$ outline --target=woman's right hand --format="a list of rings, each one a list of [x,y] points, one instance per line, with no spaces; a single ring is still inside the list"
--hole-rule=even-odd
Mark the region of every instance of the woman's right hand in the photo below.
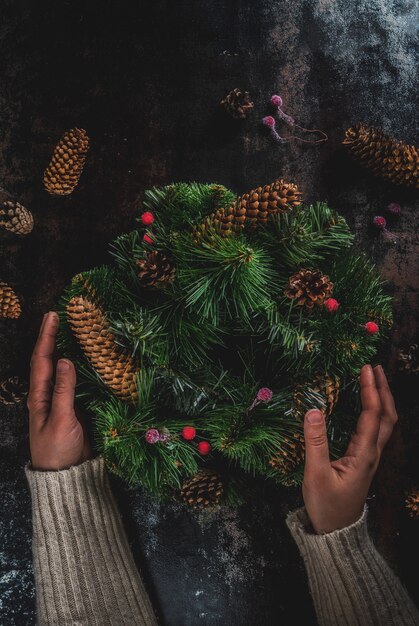
[[[382,367],[378,365],[374,369],[368,364],[361,369],[360,379],[362,411],[358,421],[356,431],[352,436],[345,455],[338,460],[330,461],[325,419],[322,413],[317,409],[311,409],[306,413],[304,425],[305,447],[305,468],[303,486],[303,496],[307,512],[316,533],[328,533],[350,525],[359,519],[362,513],[371,482],[377,469],[382,451],[390,437],[398,418],[392,394]]]

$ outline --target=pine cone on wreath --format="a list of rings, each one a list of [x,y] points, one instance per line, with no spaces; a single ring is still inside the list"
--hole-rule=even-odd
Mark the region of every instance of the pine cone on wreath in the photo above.
[[[319,407],[327,419],[331,415],[338,400],[340,389],[340,377],[325,375],[319,373],[314,376],[312,383],[309,386],[309,390],[316,392],[324,398],[325,406],[323,409]],[[294,406],[293,413],[299,420],[303,421],[304,417],[306,411],[314,407],[307,407],[307,401],[305,398],[304,390],[308,385],[298,384],[295,389],[293,396]]]
[[[26,385],[20,382],[19,378],[16,376],[14,376],[0,382],[0,404],[7,405],[13,405],[22,403],[25,399],[27,395],[28,391]]]
[[[130,354],[116,343],[116,339],[102,310],[94,303],[80,296],[71,298],[67,306],[67,313],[69,324],[77,340],[90,363],[104,381],[118,397],[125,401],[135,403],[138,396],[136,388],[137,368]]]
[[[278,472],[281,476],[285,476],[291,473],[304,459],[304,452],[305,448],[304,441],[304,436],[301,431],[296,431],[292,437],[285,437],[283,447],[278,453],[269,460],[269,465]]]
[[[20,317],[21,311],[21,306],[18,298],[14,291],[10,286],[3,282],[0,282],[0,318],[5,318],[16,319]]]
[[[155,288],[160,288],[170,283],[175,279],[176,269],[172,260],[162,252],[154,249],[153,251],[145,253],[143,258],[138,259],[136,263],[138,267],[137,272],[138,277],[141,283],[144,287]]]
[[[360,123],[355,126],[347,129],[343,143],[357,160],[374,174],[389,179],[395,184],[419,187],[419,149],[413,145],[406,144],[387,135],[380,129],[375,129]]]
[[[68,195],[72,193],[77,185],[83,169],[90,143],[89,137],[84,129],[74,128],[66,132],[57,145],[54,150],[52,158],[44,174],[43,183],[47,192],[54,195]]]
[[[192,508],[197,509],[207,509],[217,505],[222,497],[224,489],[221,477],[216,471],[209,469],[201,469],[193,476],[186,480],[181,489],[180,495],[183,501]]]
[[[28,234],[32,231],[34,223],[32,213],[18,202],[10,200],[5,200],[0,206],[0,226],[18,235],[24,235]]]
[[[419,489],[415,489],[407,496],[405,504],[409,515],[414,519],[419,519]]]
[[[207,218],[195,232],[196,239],[211,237],[211,233],[215,232],[227,236],[239,232],[248,223],[254,225],[266,223],[269,215],[288,212],[291,208],[301,204],[300,198],[301,193],[295,183],[287,183],[282,178],[270,184],[258,187],[240,196],[226,208],[222,208]]]
[[[307,310],[312,310],[315,305],[321,306],[326,298],[330,297],[333,290],[333,284],[330,280],[329,276],[323,274],[319,269],[301,269],[289,278],[289,283],[284,292],[287,297],[295,300],[298,306],[305,306]]]
[[[254,107],[254,103],[251,101],[249,92],[240,90],[239,88],[236,88],[231,91],[227,95],[220,103],[226,111],[228,113],[235,119],[243,119],[247,117]]]

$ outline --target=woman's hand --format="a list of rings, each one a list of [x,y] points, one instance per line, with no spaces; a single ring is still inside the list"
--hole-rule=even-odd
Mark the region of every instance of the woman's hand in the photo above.
[[[73,363],[66,359],[60,359],[57,364],[55,385],[53,381],[54,366],[53,361],[56,335],[59,322],[58,315],[51,311],[44,316],[37,342],[34,349],[31,361],[30,386],[28,398],[30,441],[32,468],[36,470],[61,470],[81,463],[91,457],[91,451],[82,425],[76,415],[74,404],[74,396],[76,380],[76,373]]]
[[[330,532],[346,527],[359,519],[362,513],[371,482],[378,466],[381,454],[392,433],[394,426],[398,419],[393,397],[383,370],[380,364],[373,369],[370,365],[365,365],[361,370],[360,379],[362,411],[345,455],[338,460],[330,462],[325,420],[321,412],[314,408],[306,413],[304,426],[305,442],[305,469],[303,485],[303,495],[306,509],[314,529],[319,533]]]

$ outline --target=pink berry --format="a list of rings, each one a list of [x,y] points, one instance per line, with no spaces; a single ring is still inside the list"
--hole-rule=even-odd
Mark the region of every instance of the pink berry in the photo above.
[[[198,451],[202,456],[208,455],[211,450],[212,446],[211,445],[208,441],[200,441],[198,445]]]
[[[382,216],[375,216],[373,220],[373,222],[376,227],[380,229],[385,229],[387,223],[385,218]]]
[[[159,441],[160,437],[159,431],[157,429],[151,428],[152,429],[148,429],[145,435],[145,438],[148,444],[154,444]]]
[[[283,101],[281,96],[274,94],[273,96],[272,94],[271,101],[272,105],[276,106],[281,108],[283,104]]]
[[[146,211],[148,212],[144,212],[141,216],[141,221],[143,225],[148,226],[152,224],[155,220],[153,213]]]
[[[387,208],[389,212],[390,212],[397,215],[401,213],[401,208],[400,204],[396,203],[392,202],[394,203],[390,203]]]
[[[368,335],[372,335],[376,334],[379,330],[379,329],[378,325],[374,322],[372,321],[370,321],[365,324],[365,328]]]
[[[143,241],[148,244],[150,244],[150,245],[154,243],[153,239],[148,235],[146,233],[143,237]]]
[[[262,119],[262,123],[266,126],[270,128],[274,128],[275,126],[275,119],[271,116],[266,116]]]
[[[334,312],[339,308],[340,304],[336,299],[332,298],[328,298],[324,303],[325,308],[326,308],[329,313]]]
[[[257,400],[261,402],[268,402],[272,399],[273,395],[273,393],[270,388],[264,387],[258,390],[257,396]]]

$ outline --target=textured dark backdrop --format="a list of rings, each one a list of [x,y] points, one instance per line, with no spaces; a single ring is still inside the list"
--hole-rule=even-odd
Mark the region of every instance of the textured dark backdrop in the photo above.
[[[369,252],[378,264],[395,299],[395,322],[392,343],[384,353],[384,364],[391,376],[402,421],[371,494],[371,524],[377,543],[418,602],[417,578],[408,572],[418,547],[417,528],[403,512],[403,492],[417,471],[417,403],[413,395],[414,378],[395,373],[396,347],[415,341],[418,288],[415,194],[373,178],[351,162],[340,146],[344,128],[359,120],[377,125],[407,141],[415,141],[416,16],[414,0],[294,0],[189,0],[142,2],[0,0],[0,185],[32,210],[36,220],[34,232],[25,239],[0,231],[0,279],[12,284],[24,302],[20,320],[0,320],[0,376],[27,375],[29,357],[42,313],[51,308],[72,275],[106,259],[106,245],[115,235],[133,226],[144,188],[177,180],[218,181],[240,192],[281,175],[298,183],[308,200],[326,199],[344,214],[356,234],[358,246]],[[137,491],[117,491],[136,556],[164,623],[174,626],[216,625],[261,626],[274,624],[315,623],[302,564],[284,523],[285,512],[301,504],[299,490],[280,490],[263,482],[256,499],[238,511],[223,510],[211,517],[195,518],[178,506],[162,506]],[[30,501],[22,469],[27,453],[25,409],[2,411],[0,421],[0,624],[34,624],[34,594],[30,548]],[[49,197],[41,187],[42,173],[56,142],[65,129],[77,125],[87,129],[93,145],[78,190],[68,198]],[[282,94],[288,111],[303,125],[325,129],[331,140],[319,147],[275,144],[260,125],[272,93]],[[217,102],[236,85],[251,91],[256,107],[248,121],[235,122],[220,115]],[[391,201],[400,201],[404,212],[388,226],[400,235],[395,245],[372,230],[371,221]]]

